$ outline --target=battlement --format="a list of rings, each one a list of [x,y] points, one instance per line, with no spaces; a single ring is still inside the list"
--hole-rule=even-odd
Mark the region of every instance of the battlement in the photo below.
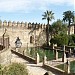
[[[8,21],[8,23],[5,19],[3,22],[0,20],[0,27],[15,27],[19,28],[17,27],[23,28],[23,27],[27,29],[32,29],[33,28],[38,29],[42,29],[46,28],[46,25],[44,24],[36,23],[32,23],[28,22],[30,23],[25,22],[21,21],[23,22],[16,21],[18,22],[15,21],[11,22],[13,21]]]

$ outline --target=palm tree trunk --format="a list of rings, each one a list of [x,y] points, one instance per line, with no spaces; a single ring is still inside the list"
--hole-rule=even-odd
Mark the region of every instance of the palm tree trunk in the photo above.
[[[69,23],[68,26],[69,24],[68,28],[69,27],[68,35],[70,35],[70,19],[68,23]]]
[[[68,35],[70,35],[70,19],[68,23],[69,30],[68,31]],[[68,46],[69,44],[71,42],[68,42]]]
[[[47,38],[46,37],[47,45],[48,47],[49,45],[49,19],[48,22],[46,30],[46,36]]]

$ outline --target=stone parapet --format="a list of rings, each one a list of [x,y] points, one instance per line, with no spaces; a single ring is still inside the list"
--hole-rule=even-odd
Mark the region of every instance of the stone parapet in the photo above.
[[[15,21],[11,22],[13,21],[8,21],[8,23],[5,19],[2,23],[2,21],[0,21],[0,26],[3,27],[18,27],[16,28],[20,27],[20,28],[24,27],[28,29],[31,29],[35,27],[37,29],[45,29],[46,27],[46,25],[44,24],[36,23],[32,23],[28,22],[30,23],[25,22],[21,21],[23,22],[17,21],[18,22]]]

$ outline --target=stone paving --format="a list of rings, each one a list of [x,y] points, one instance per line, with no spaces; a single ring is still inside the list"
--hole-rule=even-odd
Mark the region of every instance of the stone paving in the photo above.
[[[67,63],[66,62],[62,62],[62,58],[60,58],[56,60],[47,61],[47,63],[46,64],[54,66],[61,64]],[[67,59],[70,61],[74,61],[75,59],[75,57],[70,57],[72,58],[67,58],[66,59],[67,62]]]
[[[29,62],[21,58],[14,54],[12,54],[12,57],[11,62],[15,62],[22,63],[27,65],[27,69],[28,69],[30,75],[43,75],[48,71],[42,68],[42,63],[36,64],[29,63]],[[51,71],[52,74],[50,75],[56,75],[54,74],[53,74]]]

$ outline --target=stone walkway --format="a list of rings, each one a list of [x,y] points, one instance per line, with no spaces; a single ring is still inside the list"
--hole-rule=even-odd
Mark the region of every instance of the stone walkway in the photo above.
[[[12,54],[12,57],[11,62],[15,62],[22,63],[27,65],[27,68],[30,74],[31,75],[43,75],[48,71],[42,68],[42,63],[36,64],[32,64],[32,63],[25,60],[14,54]],[[58,64],[63,64],[65,62],[62,62],[62,58],[61,58],[57,60],[46,61],[48,62],[46,64],[53,66],[60,65]],[[71,61],[75,60],[75,57],[70,57],[72,58],[66,58],[70,61]],[[54,74],[52,73],[52,75],[56,75]]]
[[[62,58],[60,58],[56,60],[47,61],[47,63],[46,64],[54,66],[62,64],[64,64],[64,62],[62,62]],[[67,58],[66,61],[68,59],[70,61],[74,61],[75,59],[75,57],[70,57],[72,58]]]
[[[32,64],[25,60],[21,58],[14,54],[12,54],[12,57],[11,62],[15,62],[22,63],[27,65],[27,69],[28,69],[30,75],[43,75],[48,71],[42,68],[42,63],[38,64]],[[54,74],[52,73],[52,75],[56,75]]]

